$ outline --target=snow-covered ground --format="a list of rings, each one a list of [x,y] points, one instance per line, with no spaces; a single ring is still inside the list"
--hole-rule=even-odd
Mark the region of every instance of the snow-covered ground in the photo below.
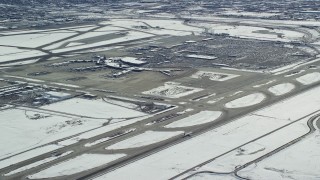
[[[20,79],[33,82],[43,82],[45,81],[31,78],[22,77],[18,76],[4,75],[4,77],[6,77]]]
[[[275,16],[280,14],[277,13],[273,13],[259,12],[261,13],[255,12],[250,12],[240,11],[226,10],[228,11],[224,11],[217,14],[225,15],[240,16],[256,17],[270,17]]]
[[[122,141],[112,145],[106,148],[107,149],[123,149],[140,147],[156,143],[166,140],[179,135],[183,134],[183,131],[170,132],[150,131],[146,131],[146,132]]]
[[[216,180],[239,180],[239,179],[231,175],[225,174],[216,174],[205,172],[201,173],[199,173],[190,177],[190,178],[187,179],[190,180],[203,180],[207,179]]]
[[[132,118],[137,117],[146,116],[146,114],[141,112],[126,108],[105,102],[101,99],[97,100],[92,100],[77,98],[73,98],[71,99],[52,104],[43,106],[40,108],[44,109],[57,111],[72,114],[88,117],[97,118],[109,119],[116,118],[124,119],[127,118]]]
[[[226,173],[233,172],[235,168],[245,164],[271,152],[276,149],[304,135],[310,131],[307,125],[307,122],[311,116],[308,116],[300,121],[283,128],[283,129],[278,130],[271,134],[249,143],[234,150],[206,164],[199,167],[194,171],[189,172],[180,177],[181,178],[186,177],[196,172],[207,171],[211,171],[219,173]]]
[[[121,61],[128,63],[140,65],[147,63],[146,61],[138,60],[137,58],[133,57],[121,57]]]
[[[239,75],[230,74],[224,73],[215,72],[203,71],[198,71],[198,72],[192,75],[191,78],[194,78],[199,79],[207,77],[208,78],[213,81],[225,81],[238,77]]]
[[[74,151],[70,151],[66,152],[56,156],[54,155],[51,157],[38,161],[28,165],[22,167],[9,172],[3,175],[7,176],[10,176],[15,174],[18,173],[22,172],[41,165],[55,160],[62,157],[66,156],[72,153]]]
[[[200,15],[184,15],[181,17],[188,18],[199,20],[219,21],[228,22],[239,22],[247,24],[258,25],[264,24],[265,25],[271,25],[290,26],[296,26],[300,25],[311,26],[320,26],[320,22],[315,20],[307,20],[303,21],[297,20],[278,20],[258,19],[250,19],[240,18],[242,19],[236,18],[231,18],[219,17],[214,15],[212,16],[208,15],[204,16]]]
[[[311,135],[310,135],[301,141],[264,160],[255,164],[253,164],[238,172],[238,175],[250,179],[268,180],[271,179],[307,179],[319,179],[320,175],[320,165],[319,167],[320,158],[319,154],[320,150],[320,135],[319,131],[317,131]]]
[[[86,31],[91,29],[97,26],[87,25],[83,25],[85,26],[77,26],[62,28],[51,29],[39,30],[16,30],[2,31],[0,34],[7,35],[19,35],[23,34],[38,33],[44,33],[65,32],[71,32],[71,33],[75,31]]]
[[[205,123],[212,122],[219,118],[222,114],[222,112],[218,111],[202,111],[196,114],[195,114],[183,119],[175,121],[165,126],[167,128],[185,127],[190,126],[200,125]]]
[[[55,145],[49,145],[41,147],[25,152],[20,154],[12,157],[10,157],[6,159],[0,160],[0,169],[10,166],[15,164],[41,155],[58,149],[62,147],[61,146]],[[2,145],[1,143],[1,147],[9,147],[5,145],[7,144]],[[3,156],[0,158],[4,158]],[[5,141],[0,141],[3,142]]]
[[[213,56],[204,55],[200,55],[190,54],[191,55],[186,55],[186,57],[199,59],[212,60],[217,59],[217,57]]]
[[[51,50],[56,49],[63,46],[64,45],[68,44],[66,47],[73,47],[70,44],[71,43],[75,44],[73,46],[75,46],[84,45],[83,41],[84,42],[87,39],[91,38],[105,35],[110,34],[117,32],[118,31],[111,31],[109,32],[90,32],[74,37],[67,40],[62,41],[58,43],[55,43],[51,45],[44,48],[46,50]]]
[[[92,169],[111,162],[118,159],[123,157],[127,155],[124,154],[84,154],[71,159],[67,160],[50,167],[35,174],[28,176],[29,179],[36,179],[51,178],[65,176],[74,174]]]
[[[8,36],[4,36],[0,37],[0,45],[14,46],[25,47],[35,48],[43,45],[47,44],[69,37],[73,35],[76,35],[76,33],[72,32],[63,32],[65,33],[59,32],[55,32],[53,33],[43,33],[29,34],[25,34]]]
[[[107,40],[100,39],[102,40],[92,43],[83,45],[67,47],[60,49],[53,50],[50,52],[57,53],[68,52],[70,51],[79,50],[87,48],[92,48],[102,46],[113,45],[113,44],[126,42],[134,40],[140,40],[138,39],[153,37],[154,35],[136,31],[130,31],[128,34],[123,37],[116,38]]]
[[[0,147],[6,147],[4,148],[0,148],[0,159],[25,151],[29,149],[43,145],[47,143],[79,133],[98,127],[102,126],[105,121],[101,120],[84,120],[79,118],[75,118],[66,116],[62,116],[28,110],[18,109],[8,109],[6,110],[0,111]]]
[[[192,94],[198,92],[202,91],[204,89],[199,88],[183,86],[177,83],[172,82],[168,82],[164,84],[164,85],[157,88],[152,89],[148,91],[142,92],[142,94],[152,95],[157,96],[161,96],[169,98],[178,98]]]
[[[291,83],[281,83],[283,84],[279,84],[271,87],[267,90],[269,91],[275,95],[278,96],[286,94],[292,91],[295,87],[295,85]]]
[[[183,21],[178,20],[166,19],[161,20],[157,19],[148,20],[146,19],[141,19],[137,20],[131,19],[116,19],[118,20],[114,20],[103,22],[101,23],[104,24],[111,24],[114,26],[124,27],[125,28],[138,29],[138,30],[159,35],[164,35],[183,36],[190,35],[193,33],[198,34],[204,31],[201,27],[195,27],[189,26],[184,24]],[[142,29],[137,27],[146,26],[149,28],[147,29]]]
[[[312,73],[311,73],[301,76],[297,78],[296,79],[296,80],[304,85],[307,85],[312,84],[316,82],[320,81],[320,73],[318,72],[314,72]]]
[[[62,86],[74,88],[80,88],[80,86],[69,84],[61,83],[51,82],[50,84]]]
[[[209,32],[212,31],[212,33],[217,34],[227,34],[231,36],[243,38],[254,39],[272,41],[279,41],[286,42],[295,41],[301,39],[304,35],[305,34],[299,32],[287,30],[277,29],[269,29],[261,27],[240,25],[215,24],[205,23],[195,23],[196,26],[210,28]]]
[[[260,93],[255,93],[248,95],[234,100],[227,103],[225,105],[226,108],[239,108],[251,106],[261,103],[266,97],[264,94]]]
[[[39,58],[36,59],[28,60],[17,62],[10,63],[10,60],[7,59],[8,63],[4,64],[1,64],[0,67],[9,66],[19,66],[31,64],[35,63],[40,60],[39,59]]]
[[[21,59],[28,58],[36,57],[46,55],[46,53],[36,50],[24,50],[13,47],[1,47],[0,50],[0,62],[9,62],[13,60],[17,60]]]
[[[299,119],[320,109],[320,98],[318,95],[320,90],[320,86],[293,97],[252,113],[215,129],[170,147],[154,154],[148,156],[135,162],[122,167],[99,177],[95,178],[95,180],[113,179],[125,179],[129,177],[133,179],[168,179],[197,165],[222,154],[229,151],[236,149],[244,144],[284,126],[293,121]],[[305,106],[298,106],[295,104],[302,104]],[[291,138],[282,136],[278,138]],[[302,131],[296,129],[299,133]]]

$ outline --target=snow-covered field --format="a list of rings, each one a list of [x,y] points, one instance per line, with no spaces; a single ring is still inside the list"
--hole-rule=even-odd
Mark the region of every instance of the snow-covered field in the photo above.
[[[199,79],[207,77],[208,78],[213,81],[225,81],[238,77],[239,75],[230,74],[224,73],[215,72],[203,71],[198,71],[198,72],[192,75],[191,78],[194,78]]]
[[[24,50],[13,47],[1,47],[0,50],[0,62],[9,62],[13,60],[17,60],[26,58],[30,58],[39,56],[46,55],[46,53],[36,50]]]
[[[107,149],[123,149],[140,147],[156,143],[166,140],[179,135],[183,134],[183,131],[170,132],[150,131],[146,131],[146,132],[122,141],[112,145],[106,148]]]
[[[224,11],[220,13],[217,14],[225,15],[240,16],[256,17],[270,17],[275,16],[280,14],[276,13],[271,13],[259,12],[261,13],[255,12],[250,12],[240,11],[226,10],[228,11]]]
[[[250,179],[268,180],[271,179],[310,179],[319,179],[320,175],[320,165],[319,167],[320,158],[319,154],[320,150],[320,135],[319,131],[317,131],[311,135],[310,135],[301,141],[264,160],[255,164],[253,164],[238,172],[238,175]]]
[[[283,84],[279,84],[271,87],[267,90],[269,91],[275,95],[278,96],[286,94],[292,91],[295,87],[295,85],[291,83],[281,83]]]
[[[53,33],[47,33],[49,34],[44,33],[26,34],[16,35],[8,36],[4,36],[0,37],[0,45],[14,46],[25,47],[34,48],[47,44],[69,37],[76,34],[75,32],[58,32],[60,31]]]
[[[190,54],[191,55],[186,55],[186,57],[200,59],[209,60],[213,60],[218,58],[214,56],[203,55],[200,55]]]
[[[56,53],[69,52],[71,51],[84,49],[88,48],[92,48],[102,46],[111,45],[113,44],[126,42],[134,40],[140,40],[138,39],[153,37],[154,35],[136,31],[130,31],[128,34],[123,37],[116,38],[107,40],[100,39],[102,40],[93,43],[81,45],[76,46],[66,47],[65,48],[52,50],[51,52]]]
[[[29,149],[43,145],[47,143],[79,133],[88,130],[101,126],[105,122],[100,120],[91,121],[82,119],[65,116],[61,116],[27,110],[19,109],[9,109],[0,111],[0,147],[6,147],[4,148],[0,148],[0,159],[25,151]]]
[[[91,38],[105,35],[110,34],[117,32],[118,31],[111,31],[109,32],[90,32],[74,37],[67,40],[62,41],[46,47],[43,49],[47,50],[51,50],[56,49],[60,47],[62,47],[67,44],[66,48],[67,47],[69,47],[82,45],[86,44],[82,42],[86,39],[87,39]],[[70,43],[72,43],[75,45],[70,45]],[[74,44],[75,43],[77,44]]]
[[[138,60],[137,58],[133,57],[121,57],[121,59],[123,62],[135,64],[140,65],[147,63],[146,61]]]
[[[62,86],[67,87],[76,88],[80,88],[80,86],[69,84],[61,83],[51,82],[50,84]]]
[[[207,172],[202,172],[204,173],[200,173],[193,176],[187,179],[190,180],[204,180],[208,179],[209,180],[209,179],[214,180],[239,180],[239,179],[231,175],[225,174],[215,174]]]
[[[225,107],[230,108],[239,108],[251,106],[261,103],[266,97],[264,94],[260,93],[254,93],[249,95],[248,95],[234,100],[229,102],[225,104]]]
[[[284,126],[293,121],[299,119],[320,109],[320,97],[316,95],[320,92],[320,86],[293,97],[262,109],[240,118],[227,124],[178,144],[151,155],[101,176],[94,179],[96,180],[113,179],[125,179],[129,177],[133,179],[169,179],[174,176],[197,165],[222,154],[228,151],[236,149],[244,144]],[[296,132],[302,133],[301,131],[295,128]],[[295,104],[302,104],[305,106],[298,106]],[[280,138],[291,138],[281,136]]]
[[[86,117],[98,118],[109,119],[115,118],[119,119],[132,118],[137,117],[146,116],[146,114],[141,112],[126,108],[105,102],[101,99],[97,100],[92,100],[77,98],[73,98],[71,99],[52,104],[40,107],[43,109],[52,110],[61,112],[66,113],[78,115]]]
[[[81,133],[86,132],[75,137],[59,142],[59,146],[54,148],[57,149],[77,142],[82,139],[87,139],[98,135],[136,122],[149,117],[149,116],[141,112],[111,104],[104,102],[101,100],[90,100],[76,98],[64,101],[41,107],[41,108],[50,110],[59,111],[63,113],[79,115],[80,116],[92,116],[98,119],[86,118],[76,118],[71,115],[57,115],[56,112],[52,114],[48,112],[42,111],[37,112],[27,108],[13,109],[9,109],[0,111],[0,138],[1,146],[6,148],[0,149],[0,159],[5,158],[30,149],[61,139]],[[107,122],[113,118],[120,118],[113,122],[112,120],[108,126],[102,126]],[[11,165],[6,161],[0,161],[4,165]],[[131,118],[128,120],[125,118]]]
[[[12,157],[6,159],[0,160],[0,169],[10,166],[15,164],[41,155],[58,149],[62,147],[61,146],[55,145],[48,145],[41,147],[28,151]],[[1,143],[1,147],[6,147],[6,145],[2,145]],[[1,142],[3,142],[2,140]],[[2,156],[1,158],[3,158]]]
[[[125,28],[138,29],[142,31],[159,35],[164,35],[183,36],[190,35],[193,33],[198,34],[204,31],[201,27],[194,27],[183,24],[183,21],[178,20],[166,19],[168,20],[162,19],[164,20],[154,19],[151,20],[143,19],[136,20],[132,19],[116,19],[118,20],[105,21],[107,22],[102,22],[102,24],[111,24],[114,26],[124,27]],[[147,29],[142,29],[137,27],[146,26],[149,28]]]
[[[123,154],[84,154],[71,159],[67,160],[50,167],[35,174],[28,176],[29,179],[36,179],[51,178],[65,176],[74,174],[92,169],[106,164],[123,157],[127,155]]]
[[[142,92],[142,94],[152,95],[157,96],[161,96],[169,98],[178,98],[192,94],[198,92],[202,91],[204,89],[199,88],[183,86],[178,83],[172,82],[168,82],[164,84],[164,85],[157,88],[152,89],[148,91]]]
[[[180,120],[175,121],[165,126],[167,128],[185,127],[190,126],[200,125],[205,123],[212,122],[219,118],[222,114],[222,112],[218,111],[202,111],[198,113],[190,116],[186,118],[184,118]]]
[[[207,171],[211,171],[219,173],[226,173],[233,172],[236,167],[243,165],[271,152],[276,149],[287,143],[304,135],[309,132],[309,128],[307,126],[307,122],[311,116],[309,116],[300,121],[290,125],[271,134],[249,143],[234,150],[206,164],[199,167],[194,171],[191,171],[183,175],[183,178],[196,172]]]
[[[3,175],[7,176],[10,176],[15,174],[18,173],[22,172],[41,165],[55,160],[62,157],[66,156],[72,153],[74,151],[70,151],[63,153],[59,155],[50,157],[33,163],[22,167],[9,172]]]
[[[318,72],[314,72],[312,73],[311,73],[301,76],[297,78],[296,79],[296,80],[304,85],[307,85],[312,84],[316,82],[320,81],[320,73]]]
[[[288,42],[297,40],[301,39],[304,35],[304,34],[299,32],[287,30],[275,29],[269,29],[261,27],[252,26],[238,25],[217,24],[203,23],[195,23],[196,26],[210,28],[209,32],[210,31],[215,34],[227,34],[231,36],[243,38],[254,39],[272,41],[277,41]]]
[[[14,78],[19,79],[25,80],[26,81],[37,82],[40,83],[38,82],[43,82],[45,81],[31,78],[22,77],[18,76],[4,75],[4,77]]]

